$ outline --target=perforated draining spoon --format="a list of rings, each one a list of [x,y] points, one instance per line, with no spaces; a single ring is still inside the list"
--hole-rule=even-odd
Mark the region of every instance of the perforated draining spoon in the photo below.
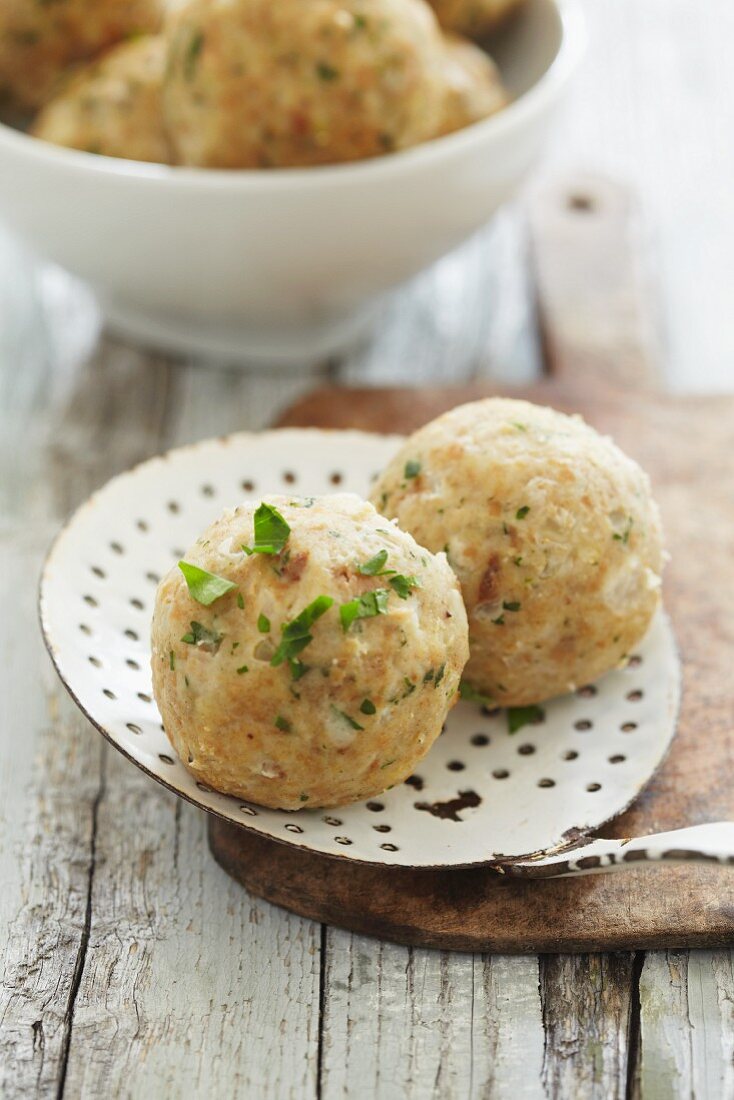
[[[642,863],[651,864],[689,862],[714,863],[722,865],[734,865],[734,822],[725,821],[703,824],[645,836],[611,840],[594,839],[572,850],[518,862],[512,862],[496,867],[500,873],[536,878],[594,874],[620,870],[638,866]]]

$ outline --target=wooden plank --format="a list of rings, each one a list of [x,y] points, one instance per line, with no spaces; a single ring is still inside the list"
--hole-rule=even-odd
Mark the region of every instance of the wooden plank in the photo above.
[[[651,954],[646,959],[640,982],[640,1043],[634,1095],[650,1100],[665,1100],[669,1097],[734,1097],[734,979],[732,973],[732,952],[728,950],[687,953],[678,951]]]
[[[548,1097],[582,1097],[587,1100],[622,1100],[626,1094],[632,999],[635,986],[635,956],[628,953],[572,956],[546,956],[541,960],[540,983],[545,1033],[544,1086]]]
[[[536,1098],[541,1087],[544,1045],[537,960],[448,954],[379,943],[336,930],[328,930],[323,1017],[323,1064],[321,1084],[324,1100],[349,1095],[373,1097],[377,1100],[439,1098]]]

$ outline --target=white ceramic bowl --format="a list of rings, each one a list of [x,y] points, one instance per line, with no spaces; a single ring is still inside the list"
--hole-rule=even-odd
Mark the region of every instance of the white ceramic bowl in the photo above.
[[[174,168],[115,159],[59,148],[0,124],[0,216],[35,250],[91,284],[111,324],[148,344],[260,360],[309,360],[347,344],[364,325],[381,294],[444,255],[480,227],[514,191],[542,149],[552,113],[581,52],[583,33],[577,0],[530,0],[493,44],[493,52],[514,101],[504,112],[451,135],[395,155],[347,165],[301,169],[228,171]]]

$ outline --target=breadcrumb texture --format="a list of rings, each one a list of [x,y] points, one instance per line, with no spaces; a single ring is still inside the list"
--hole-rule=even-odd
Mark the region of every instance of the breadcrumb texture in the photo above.
[[[104,155],[141,161],[165,163],[170,159],[162,118],[162,85],[166,54],[164,39],[159,36],[144,36],[115,47],[100,59],[81,69],[66,86],[39,114],[31,131],[35,136],[56,144]]]
[[[344,804],[368,798],[404,780],[434,742],[454,701],[468,653],[467,623],[458,583],[443,554],[431,555],[357,496],[340,494],[314,499],[279,496],[267,497],[292,527],[285,549],[277,555],[243,553],[242,545],[252,546],[255,502],[242,504],[216,521],[189,550],[185,560],[235,583],[237,587],[206,608],[192,598],[180,569],[172,569],[158,587],[152,627],[152,666],[154,691],[168,737],[188,770],[208,786],[262,805],[290,810]],[[271,663],[286,625],[321,595],[335,602],[310,628],[312,639],[298,656],[305,670]],[[357,619],[345,630],[340,620],[339,605],[385,588],[384,613]],[[357,567],[387,550],[385,567],[418,582],[403,599],[390,585],[390,575],[362,575]],[[195,621],[209,632],[198,645],[187,641]]]
[[[0,0],[0,101],[22,109],[34,109],[46,103],[57,91],[59,80],[69,66],[91,59],[117,42],[160,29],[165,0]]]
[[[319,165],[373,157],[417,144],[437,134],[443,108],[442,68],[443,42],[434,12],[421,0],[226,0],[182,0],[173,7],[167,27],[171,55],[165,87],[166,119],[179,163],[212,167],[275,167]]]
[[[496,29],[523,4],[525,0],[429,0],[441,24],[445,29],[474,38],[482,37]]]
[[[487,53],[471,42],[457,35],[445,35],[443,76],[444,84],[444,105],[438,135],[446,134],[456,131],[490,116],[507,105],[509,98],[503,86],[497,67]]]
[[[572,690],[624,662],[645,633],[659,602],[663,556],[661,522],[646,474],[609,439],[598,434],[580,418],[517,400],[489,399],[455,408],[413,434],[374,485],[372,501],[431,551],[445,550],[461,584],[469,620],[471,654],[464,678],[473,687],[504,705],[531,704]]]

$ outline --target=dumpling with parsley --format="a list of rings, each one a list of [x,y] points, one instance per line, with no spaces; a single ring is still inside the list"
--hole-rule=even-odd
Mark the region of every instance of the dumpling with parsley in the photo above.
[[[378,508],[431,550],[443,549],[460,580],[468,614],[471,656],[465,672],[465,689],[501,705],[531,705],[582,686],[626,661],[644,635],[660,600],[663,554],[661,522],[646,473],[608,438],[600,435],[580,418],[520,400],[492,398],[457,407],[413,433],[373,486],[372,498]]]
[[[180,164],[226,168],[275,168],[322,165],[379,156],[413,146],[436,135],[444,107],[442,36],[434,13],[424,0],[238,0],[179,0],[171,9],[166,32],[169,43],[169,60],[164,88],[165,113],[177,160]]]
[[[152,664],[154,692],[169,739],[189,771],[211,788],[266,806],[290,810],[346,804],[373,796],[405,779],[433,744],[457,695],[461,674],[468,657],[467,621],[459,586],[443,554],[430,554],[366,502],[348,493],[315,498],[274,496],[227,511],[207,529],[157,589],[152,629]]]

